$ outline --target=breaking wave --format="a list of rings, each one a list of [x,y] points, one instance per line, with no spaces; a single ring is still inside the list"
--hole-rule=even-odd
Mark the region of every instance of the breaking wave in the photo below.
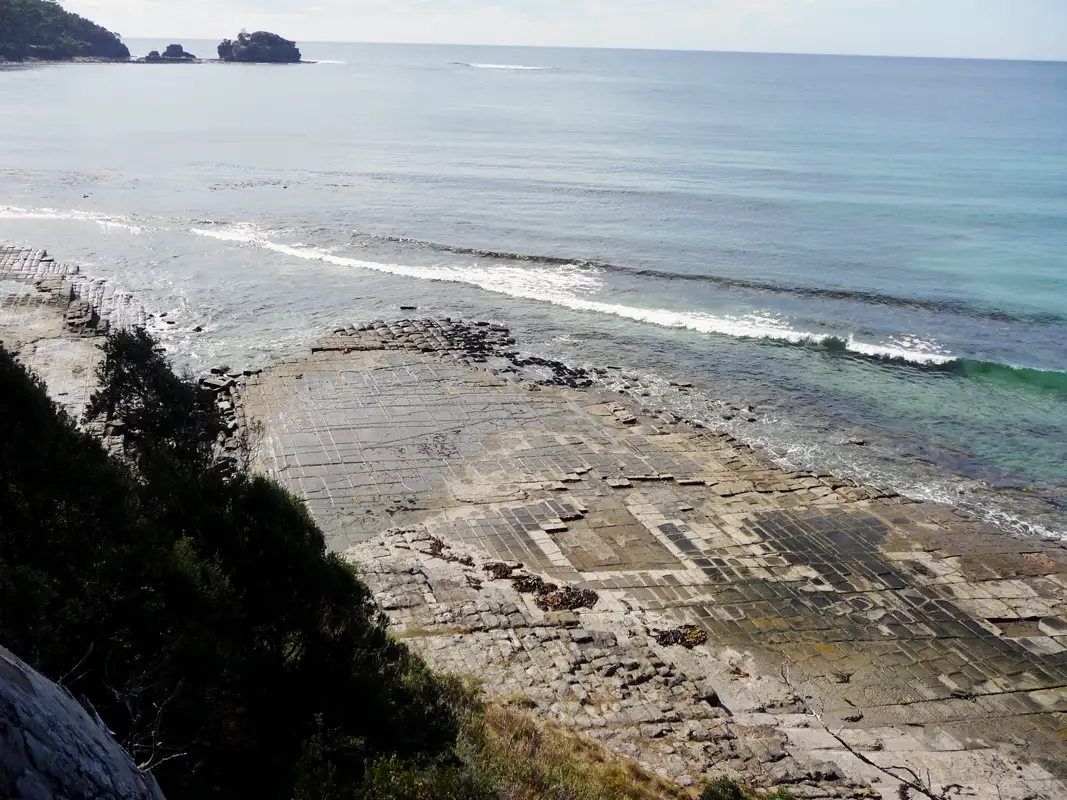
[[[1044,324],[1067,324],[1067,316],[1050,312],[1023,314],[985,307],[955,299],[940,300],[892,295],[870,291],[783,284],[768,281],[700,273],[690,273],[620,265],[601,261],[519,253],[448,245],[404,237],[356,232],[353,235],[381,241],[397,243],[422,249],[483,258],[545,264],[576,264],[632,276],[668,281],[687,281],[710,284],[727,289],[760,291],[797,296],[861,302],[873,305],[914,308],[975,318],[1006,322],[1024,322]]]
[[[954,356],[912,337],[881,344],[862,342],[853,337],[844,338],[831,334],[795,330],[779,318],[761,314],[715,315],[702,312],[638,307],[599,300],[588,296],[604,287],[597,273],[585,264],[556,260],[541,260],[540,265],[449,265],[417,266],[360,259],[305,245],[291,245],[272,241],[254,226],[235,226],[226,230],[198,228],[192,230],[198,235],[260,248],[296,258],[385,273],[421,280],[467,284],[491,292],[517,298],[549,303],[576,311],[606,314],[648,324],[740,338],[820,347],[831,352],[840,352],[881,361],[907,363],[924,367],[940,368],[961,361]]]
[[[121,228],[136,234],[142,233],[145,229],[144,224],[130,216],[108,214],[96,212],[76,210],[63,210],[47,208],[29,209],[6,205],[0,205],[0,219],[43,220],[66,220],[90,222],[95,223],[103,227],[114,227]]]
[[[635,269],[598,262],[442,245],[399,237],[356,234],[363,237],[500,262],[495,264],[437,265],[419,266],[359,259],[303,244],[290,245],[271,240],[261,228],[246,224],[231,224],[221,220],[197,219],[188,230],[200,236],[261,248],[291,257],[392,274],[413,279],[464,284],[511,297],[549,303],[575,311],[605,314],[651,325],[740,338],[812,347],[820,350],[921,369],[1012,388],[1022,388],[1067,397],[1067,372],[1032,368],[961,357],[911,335],[877,343],[865,342],[853,336],[793,329],[786,320],[768,314],[752,313],[733,315],[624,305],[595,298],[596,293],[604,289],[603,272],[616,271],[675,280],[701,280],[773,291],[847,298],[893,305],[928,305],[932,308],[993,317],[1000,313],[972,308],[949,308],[950,303],[804,287],[790,287],[752,281]],[[155,226],[138,217],[74,209],[31,208],[0,204],[0,219],[53,220],[80,221],[139,234]]]
[[[550,67],[504,64],[479,63],[457,62],[451,62],[456,66],[460,66],[477,69],[503,70],[520,71],[549,71],[554,68]]]

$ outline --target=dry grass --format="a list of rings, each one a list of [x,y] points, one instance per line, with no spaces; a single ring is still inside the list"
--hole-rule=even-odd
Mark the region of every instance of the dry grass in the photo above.
[[[651,774],[635,762],[616,756],[598,742],[534,718],[528,713],[500,703],[489,702],[480,713],[481,730],[468,731],[469,742],[478,752],[480,766],[496,780],[499,797],[506,800],[688,800],[692,796],[679,787]]]
[[[362,792],[353,800],[695,800],[700,789],[688,791],[649,772],[634,761],[614,754],[600,742],[535,717],[530,710],[535,701],[522,694],[485,701],[476,680],[453,677],[443,679],[450,703],[462,726],[453,759],[445,763],[420,767],[391,758],[382,759],[371,766]],[[733,781],[721,779],[706,786],[700,800],[751,800],[751,796]],[[765,800],[788,800],[790,794],[783,792],[765,796]],[[334,800],[317,796],[310,800]]]

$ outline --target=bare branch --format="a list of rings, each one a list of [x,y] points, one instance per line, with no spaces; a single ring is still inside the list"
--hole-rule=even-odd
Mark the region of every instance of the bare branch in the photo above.
[[[160,759],[151,764],[139,767],[144,771],[150,772],[153,769],[163,764],[173,760],[187,756],[188,752],[177,752]]]
[[[787,670],[788,664],[783,662],[780,670],[783,681],[793,692],[795,699],[802,703],[807,712],[813,716],[824,730],[848,752],[862,762],[901,783],[901,798],[907,798],[910,790],[932,800],[949,800],[948,793],[934,794],[932,786],[924,785],[916,772],[909,767],[896,765],[886,766],[877,763],[854,747],[826,725],[821,714],[804,702],[802,698],[788,678]]]
[[[94,650],[95,642],[91,642],[85,655],[66,673],[56,682],[59,686],[64,687],[68,678],[80,668],[91,656]]]

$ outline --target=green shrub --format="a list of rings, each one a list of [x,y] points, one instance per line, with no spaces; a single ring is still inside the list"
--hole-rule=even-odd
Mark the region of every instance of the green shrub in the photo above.
[[[734,781],[725,777],[719,777],[705,787],[700,796],[700,800],[748,800],[747,796],[740,786]]]
[[[736,781],[724,776],[715,779],[704,788],[700,796],[700,800],[752,800],[752,795],[746,793]],[[792,800],[792,794],[783,788],[772,793],[763,795],[760,800]]]

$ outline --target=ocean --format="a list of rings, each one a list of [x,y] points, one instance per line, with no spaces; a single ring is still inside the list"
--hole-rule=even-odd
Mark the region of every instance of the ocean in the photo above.
[[[404,316],[399,305],[417,305],[419,314],[491,319],[507,323],[525,349],[578,364],[622,366],[611,381],[648,386],[643,401],[736,433],[787,465],[843,474],[975,511],[1013,531],[1067,535],[1067,64],[679,52],[432,46],[304,44],[305,65],[55,65],[0,69],[0,240],[43,247],[136,295],[155,316],[152,327],[181,367],[252,366],[295,353],[336,324]],[[187,51],[211,56],[214,43],[185,41]],[[130,41],[136,55],[168,42]]]

